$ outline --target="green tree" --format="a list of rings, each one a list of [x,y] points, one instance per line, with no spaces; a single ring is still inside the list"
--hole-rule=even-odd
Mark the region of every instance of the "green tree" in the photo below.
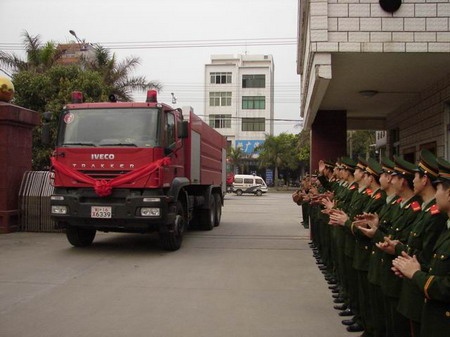
[[[241,147],[229,147],[227,151],[228,151],[227,156],[229,160],[232,167],[232,172],[235,173],[237,167],[240,171],[241,169],[241,164],[242,160],[244,157],[245,153],[243,152]]]
[[[115,54],[111,54],[109,50],[100,45],[94,45],[95,57],[93,58],[84,57],[81,62],[83,66],[100,74],[106,87],[110,92],[115,94],[120,101],[131,101],[132,97],[132,92],[135,90],[140,90],[155,89],[160,90],[163,86],[158,82],[147,81],[145,76],[131,76],[131,74],[140,63],[139,58],[131,56],[120,62],[117,61]]]
[[[275,185],[278,186],[279,174],[280,170],[295,170],[298,166],[297,137],[292,134],[282,133],[277,136],[267,135],[263,144],[256,149],[259,153],[260,166],[274,168],[274,175]]]
[[[40,41],[39,35],[35,36],[30,36],[26,30],[23,34],[23,38],[24,48],[26,52],[26,60],[22,60],[19,56],[14,53],[9,54],[0,50],[0,64],[1,64],[9,69],[14,73],[25,71],[33,71],[37,73],[42,73],[46,71],[56,64],[62,55],[62,51],[58,50],[55,43],[51,41],[44,44]]]
[[[305,130],[302,130],[297,136],[297,146],[298,160],[301,167],[303,171],[308,171],[309,169],[310,157],[310,132]]]
[[[348,143],[347,141],[348,151],[349,155],[356,160],[359,156],[360,157],[367,159],[370,157],[375,157],[375,141],[376,143],[375,131],[367,130],[358,130],[354,131],[348,131],[347,136],[348,134]]]
[[[75,65],[70,66],[56,65],[51,68],[44,73],[37,73],[33,71],[22,71],[13,75],[13,80],[17,90],[14,103],[21,106],[40,112],[51,111],[55,114],[51,125],[51,131],[52,139],[55,138],[57,126],[57,117],[63,106],[68,102],[71,92],[77,90],[83,91],[88,101],[92,101],[105,100],[103,82],[101,77],[97,72],[83,70],[79,67]],[[52,151],[52,144],[43,144],[41,141],[41,127],[36,127],[33,133],[33,169],[39,170],[44,169],[49,166],[49,158]]]

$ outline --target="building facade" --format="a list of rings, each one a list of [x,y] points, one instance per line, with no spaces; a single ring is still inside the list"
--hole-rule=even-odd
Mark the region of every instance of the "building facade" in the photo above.
[[[320,158],[334,158],[345,154],[346,130],[369,129],[386,131],[386,155],[400,154],[414,161],[422,148],[428,148],[437,155],[449,158],[450,152],[449,126],[450,122],[450,0],[299,0],[298,47],[298,72],[301,76],[301,115],[305,121],[305,127],[311,131],[312,146],[311,169],[315,168]]]
[[[255,148],[264,141],[266,134],[274,135],[274,63],[271,55],[212,55],[210,63],[205,65],[205,110],[206,122],[226,137],[230,146],[241,147],[245,154],[252,156]]]
[[[69,43],[67,44],[57,44],[57,50],[61,53],[61,57],[58,61],[58,63],[66,65],[73,64],[79,64],[82,58],[89,60],[95,60],[95,51],[94,47],[90,44],[86,43],[87,44],[73,43]]]

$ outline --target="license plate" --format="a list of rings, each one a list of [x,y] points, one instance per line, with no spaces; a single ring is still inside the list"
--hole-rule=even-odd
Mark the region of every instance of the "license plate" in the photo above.
[[[112,207],[110,206],[91,206],[91,218],[111,218],[112,216]]]

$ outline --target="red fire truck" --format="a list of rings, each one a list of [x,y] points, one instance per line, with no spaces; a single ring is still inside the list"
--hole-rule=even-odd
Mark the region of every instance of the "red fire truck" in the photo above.
[[[54,174],[54,193],[51,197],[51,213],[59,228],[65,228],[68,241],[76,247],[91,245],[97,231],[143,233],[158,231],[162,247],[167,250],[176,250],[180,248],[184,233],[190,225],[209,231],[220,224],[224,195],[226,187],[226,139],[194,114],[191,107],[183,111],[157,101],[157,92],[149,89],[146,102],[118,102],[111,96],[111,102],[93,103],[83,103],[82,92],[72,93],[72,103],[67,105],[60,115],[56,145],[51,161]]]

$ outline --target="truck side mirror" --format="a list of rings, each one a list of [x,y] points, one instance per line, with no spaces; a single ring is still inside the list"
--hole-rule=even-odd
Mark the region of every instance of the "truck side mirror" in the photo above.
[[[50,112],[44,112],[43,115],[43,122],[41,132],[41,140],[44,145],[48,145],[50,142],[50,130],[51,132],[50,123],[53,114]]]
[[[188,136],[188,121],[183,120],[178,123],[178,138],[187,138]]]

